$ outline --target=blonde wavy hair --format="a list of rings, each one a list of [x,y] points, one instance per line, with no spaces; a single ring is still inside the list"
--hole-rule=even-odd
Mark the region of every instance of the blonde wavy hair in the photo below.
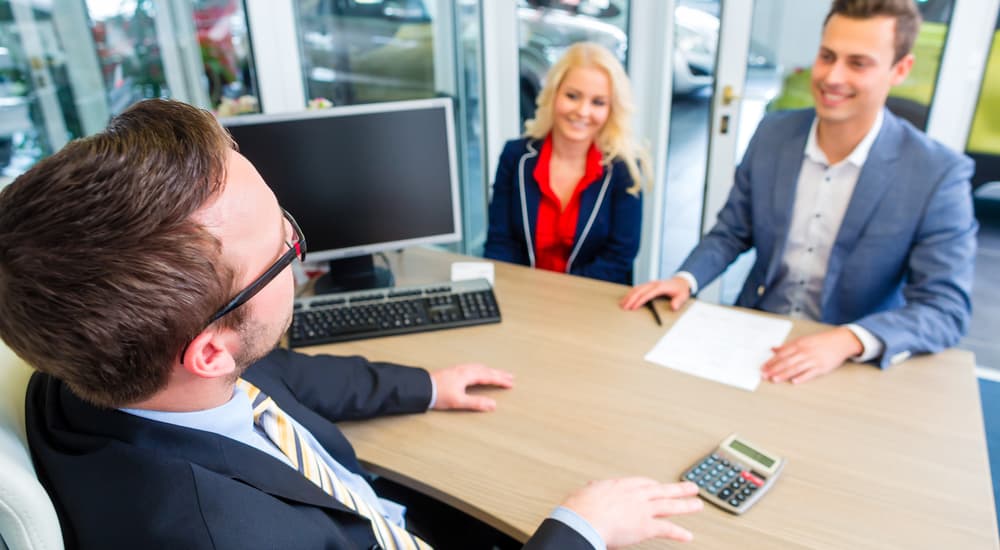
[[[651,166],[648,152],[634,137],[631,123],[634,106],[631,84],[622,65],[611,52],[599,44],[591,42],[579,42],[572,45],[550,69],[545,78],[545,83],[536,101],[537,107],[535,117],[525,122],[525,136],[542,140],[552,131],[554,104],[558,89],[571,69],[584,67],[600,69],[608,76],[611,87],[611,99],[608,119],[596,138],[596,145],[603,155],[602,164],[609,165],[616,159],[621,159],[625,164],[634,183],[627,191],[637,196],[644,183],[648,186],[651,182],[648,172]]]

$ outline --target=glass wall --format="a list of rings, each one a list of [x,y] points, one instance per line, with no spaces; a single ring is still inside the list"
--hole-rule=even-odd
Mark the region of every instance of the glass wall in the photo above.
[[[4,1],[0,3],[0,187],[26,170],[40,158],[59,148],[74,135],[79,135],[82,131],[72,88],[70,83],[66,48],[60,40],[54,23],[51,9],[40,9],[24,3]]]
[[[140,0],[125,2],[118,0],[53,0],[49,2],[0,1],[0,168],[1,182],[7,182],[72,139],[102,130],[108,119],[142,98],[173,97],[226,115],[259,111],[252,57],[243,5],[240,0]]]
[[[198,50],[204,76],[204,88],[207,92],[209,104],[221,117],[236,114],[260,112],[259,97],[245,10],[242,0],[194,0],[193,5],[193,19],[197,36]]]
[[[334,105],[345,105],[382,101],[433,97],[435,92],[434,45],[431,13],[423,0],[295,0],[300,46],[307,94],[310,99],[328,101]]]
[[[521,117],[522,121],[534,116],[535,100],[541,88],[548,69],[560,58],[567,47],[576,42],[585,41],[597,42],[612,51],[627,68],[628,39],[627,35],[629,2],[625,0],[614,2],[607,0],[519,0],[517,13],[519,28],[519,92]]]

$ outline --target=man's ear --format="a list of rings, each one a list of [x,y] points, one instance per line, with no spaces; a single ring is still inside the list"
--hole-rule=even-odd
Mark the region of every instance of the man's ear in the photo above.
[[[215,330],[207,329],[193,339],[182,356],[182,364],[185,370],[196,376],[204,378],[216,378],[229,375],[235,371],[236,367],[234,353],[239,347],[239,337],[236,331],[226,329],[222,330]]]
[[[901,83],[906,79],[910,72],[915,60],[914,54],[909,53],[893,65],[891,69],[892,74],[891,85],[895,86]]]

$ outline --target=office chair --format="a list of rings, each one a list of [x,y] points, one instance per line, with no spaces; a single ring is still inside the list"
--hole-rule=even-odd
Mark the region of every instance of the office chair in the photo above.
[[[64,546],[57,514],[48,495],[36,477],[25,436],[24,413],[25,391],[32,369],[0,341],[0,473],[0,549],[19,550],[62,550]]]

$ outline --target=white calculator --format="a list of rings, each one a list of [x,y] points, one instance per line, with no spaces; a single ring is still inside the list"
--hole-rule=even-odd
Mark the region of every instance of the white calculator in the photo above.
[[[733,514],[743,514],[773,486],[785,463],[785,459],[772,453],[766,452],[735,433],[727,438],[711,453],[684,472],[680,479],[695,482],[699,487],[699,496],[708,501]]]

